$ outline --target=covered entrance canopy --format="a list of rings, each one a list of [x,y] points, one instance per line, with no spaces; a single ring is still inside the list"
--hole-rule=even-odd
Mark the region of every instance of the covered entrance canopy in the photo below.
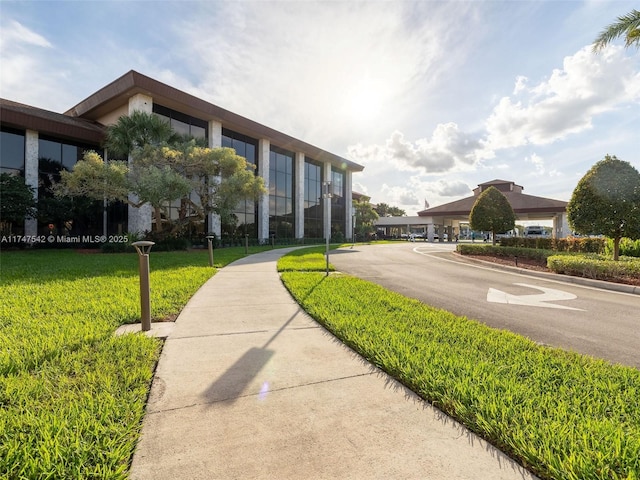
[[[429,239],[431,240],[435,231],[447,233],[449,240],[456,234],[460,234],[460,223],[468,222],[471,210],[478,197],[483,191],[492,186],[496,188],[504,194],[512,207],[519,221],[553,220],[553,236],[560,238],[569,235],[570,231],[567,221],[566,212],[567,202],[524,194],[522,193],[523,187],[515,184],[513,181],[495,180],[479,184],[473,191],[473,195],[450,203],[423,210],[418,213],[418,217],[393,217],[381,218],[377,224],[381,227],[415,225],[426,226]],[[441,242],[444,235],[440,235]]]

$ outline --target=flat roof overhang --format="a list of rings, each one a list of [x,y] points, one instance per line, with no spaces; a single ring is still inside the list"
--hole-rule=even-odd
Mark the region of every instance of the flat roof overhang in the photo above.
[[[364,167],[356,163],[251,120],[139,73],[131,70],[64,113],[73,117],[80,117],[94,121],[128,104],[129,98],[137,94],[143,94],[152,97],[155,103],[206,121],[213,120],[221,122],[223,127],[256,139],[265,138],[278,147],[295,152],[299,151],[315,160],[329,163],[338,168],[356,172],[362,171]]]
[[[0,120],[3,126],[19,129],[32,130],[37,131],[41,134],[54,136],[57,138],[86,143],[100,145],[104,138],[105,130],[103,126],[88,120],[72,117],[0,98]]]

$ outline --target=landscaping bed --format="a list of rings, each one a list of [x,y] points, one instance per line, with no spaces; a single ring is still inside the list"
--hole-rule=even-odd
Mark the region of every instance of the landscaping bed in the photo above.
[[[640,258],[630,257],[623,257],[615,263],[606,255],[600,255],[593,253],[584,254],[537,249],[529,249],[484,245],[459,245],[456,251],[465,257],[512,267],[516,267],[544,272],[569,275],[636,286],[640,286]]]

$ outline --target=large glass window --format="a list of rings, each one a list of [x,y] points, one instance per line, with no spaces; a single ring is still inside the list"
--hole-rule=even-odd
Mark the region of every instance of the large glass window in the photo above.
[[[182,135],[189,135],[196,138],[208,139],[208,122],[182,113],[154,103],[153,106],[153,113],[163,118],[168,121],[174,131]]]
[[[332,187],[331,210],[331,236],[336,239],[345,238],[346,203],[345,200],[345,176],[344,172],[332,169],[331,176]]]
[[[39,235],[54,232],[59,234],[80,235],[90,234],[95,235],[103,233],[103,202],[94,200],[84,197],[56,197],[53,193],[53,185],[60,181],[60,171],[65,170],[72,170],[77,161],[82,159],[86,151],[93,150],[102,155],[102,151],[98,146],[76,143],[45,136],[40,136],[38,140],[38,216],[39,222],[38,229]],[[111,218],[110,223],[118,222],[122,224],[124,219]]]
[[[274,235],[278,238],[294,238],[294,214],[293,185],[294,173],[293,169],[294,163],[294,154],[285,150],[276,147],[272,147],[270,152],[269,191],[269,225],[270,235]]]
[[[322,179],[322,166],[310,159],[305,159],[304,170],[305,168],[304,179],[304,237],[309,238],[323,238],[323,222]]]
[[[254,200],[248,199],[240,202],[233,213],[233,217],[228,224],[223,225],[223,233],[232,237],[239,238],[247,234],[252,238],[257,238],[257,204]],[[222,130],[222,147],[231,148],[235,150],[237,155],[244,157],[252,170],[257,174],[257,168],[253,167],[257,165],[258,140],[252,138],[224,128]]]
[[[24,176],[25,164],[25,135],[24,131],[3,128],[1,132],[0,143],[0,173],[7,173]]]

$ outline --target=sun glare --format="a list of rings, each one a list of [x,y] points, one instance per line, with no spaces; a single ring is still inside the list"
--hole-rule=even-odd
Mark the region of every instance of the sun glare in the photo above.
[[[362,123],[373,120],[381,114],[383,99],[383,94],[381,86],[369,78],[365,78],[360,82],[351,90],[347,103],[348,115],[356,121]]]

